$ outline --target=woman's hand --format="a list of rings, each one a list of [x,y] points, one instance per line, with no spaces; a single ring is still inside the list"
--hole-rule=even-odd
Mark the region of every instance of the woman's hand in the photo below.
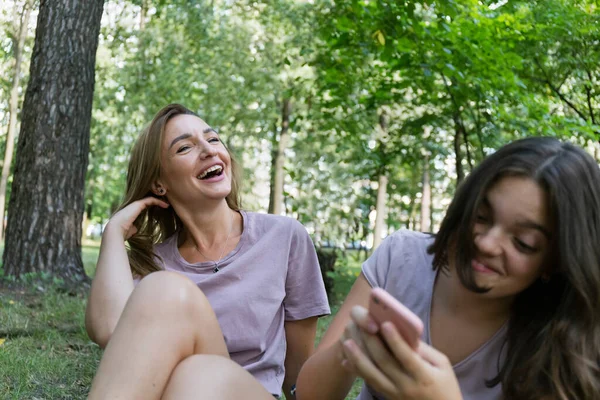
[[[143,210],[152,206],[158,206],[164,208],[169,208],[169,203],[150,196],[133,202],[113,215],[107,224],[106,231],[110,227],[119,231],[123,235],[123,240],[127,240],[137,232],[137,228],[134,226],[134,222]]]
[[[460,389],[451,365],[446,356],[425,343],[421,341],[417,351],[413,350],[400,335],[392,323],[386,322],[379,327],[379,335],[375,335],[362,330],[357,334],[353,332],[352,338],[345,335],[342,339],[345,358],[343,365],[351,371],[362,377],[368,385],[388,400],[399,399],[462,400]],[[359,312],[353,310],[352,317],[363,315],[366,311]],[[360,336],[357,343],[355,336]]]

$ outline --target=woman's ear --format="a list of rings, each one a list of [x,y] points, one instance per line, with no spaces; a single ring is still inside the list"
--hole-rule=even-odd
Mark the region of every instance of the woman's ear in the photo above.
[[[157,181],[152,184],[152,190],[155,195],[161,196],[165,196],[167,192],[165,188],[163,187],[159,181]]]

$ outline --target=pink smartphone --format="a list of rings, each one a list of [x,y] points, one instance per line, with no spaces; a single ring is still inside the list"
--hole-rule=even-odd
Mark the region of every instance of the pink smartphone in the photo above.
[[[391,295],[383,289],[379,288],[374,288],[371,292],[369,306],[369,315],[379,324],[388,321],[392,322],[401,335],[412,348],[416,349],[424,327],[422,320]]]

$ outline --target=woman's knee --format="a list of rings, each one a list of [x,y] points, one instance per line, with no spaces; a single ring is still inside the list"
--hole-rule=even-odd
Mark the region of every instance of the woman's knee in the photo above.
[[[251,399],[269,399],[273,398],[254,377],[235,362],[222,356],[205,354],[191,356],[180,362],[173,372],[162,399],[186,399],[207,398],[236,399],[240,398]]]
[[[206,297],[203,293],[190,279],[183,275],[175,272],[165,271],[159,271],[151,274],[143,278],[137,286],[132,295],[133,300],[137,306],[147,310],[155,316],[158,313],[163,312],[173,315],[173,312],[186,314],[191,316],[208,312],[212,313],[212,309]]]

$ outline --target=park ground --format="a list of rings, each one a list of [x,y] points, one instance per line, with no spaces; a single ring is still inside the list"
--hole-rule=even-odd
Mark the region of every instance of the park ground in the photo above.
[[[85,399],[102,353],[100,348],[89,340],[85,331],[84,318],[86,300],[85,295],[64,292],[52,278],[43,275],[29,278],[22,284],[2,285],[9,287],[0,288],[0,400],[26,400]],[[334,279],[333,295],[330,300],[333,316],[360,270],[360,261],[356,253],[349,252],[339,258],[336,264],[336,271],[331,274]],[[83,261],[88,275],[93,275],[99,249],[98,243],[88,243],[82,250]],[[319,320],[317,342],[333,319],[330,315]],[[360,387],[358,382],[347,398],[355,398]]]

